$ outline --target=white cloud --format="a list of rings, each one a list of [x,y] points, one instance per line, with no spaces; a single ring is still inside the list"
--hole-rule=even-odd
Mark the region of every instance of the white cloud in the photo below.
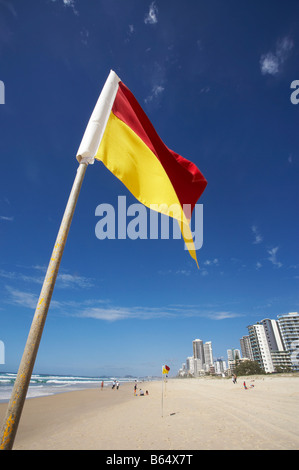
[[[280,62],[284,62],[288,56],[294,45],[293,40],[287,37],[284,37],[283,39],[277,42],[276,53],[277,57],[282,61]]]
[[[58,313],[65,316],[86,319],[90,319],[111,322],[130,319],[149,320],[161,318],[185,318],[196,317],[207,318],[211,320],[223,320],[243,316],[242,314],[227,310],[213,309],[195,305],[174,305],[158,307],[149,307],[135,306],[131,307],[110,305],[109,301],[92,299],[84,300],[78,302],[72,300],[56,301],[52,299],[51,306]],[[36,294],[30,293],[6,285],[6,289],[10,295],[7,303],[25,308],[36,309],[38,298]]]
[[[256,270],[259,270],[262,266],[262,265],[260,262],[256,262]]]
[[[267,251],[270,256],[269,255],[268,259],[274,266],[281,267],[282,265],[282,263],[277,260],[277,252],[279,248],[280,247],[276,247],[270,250],[267,250]]]
[[[63,5],[66,7],[68,7],[72,9],[74,13],[74,14],[78,15],[78,12],[75,7],[75,0],[62,0]],[[52,0],[52,2],[56,2],[58,0]]]
[[[9,292],[11,297],[11,302],[15,305],[21,305],[21,306],[26,308],[35,309],[37,305],[38,297],[34,294],[18,290],[13,288],[9,286],[6,286],[6,288]]]
[[[182,306],[178,305],[176,306],[163,307],[159,308],[155,307],[151,308],[137,307],[128,308],[126,307],[101,307],[89,308],[82,310],[77,314],[75,314],[76,317],[87,318],[112,322],[114,321],[136,318],[145,320],[149,319],[183,317],[203,317],[208,318],[211,320],[223,320],[242,316],[242,314],[229,311],[215,310],[206,310],[194,305],[186,305]]]
[[[92,280],[88,278],[82,276],[76,275],[68,274],[60,273],[62,274],[58,274],[57,279],[58,284],[57,287],[66,288],[72,288],[76,287],[85,288],[91,287],[94,285]]]
[[[262,242],[263,241],[263,237],[260,234],[256,226],[253,225],[251,228],[252,231],[254,235],[254,240],[253,242],[254,244],[258,244]]]
[[[147,104],[159,99],[165,88],[161,85],[157,85],[159,84],[155,85],[154,85],[152,89],[151,94],[145,98],[144,102]]]
[[[210,266],[213,265],[217,265],[218,267],[219,263],[219,261],[216,257],[214,260],[206,260],[204,263],[204,265]]]
[[[14,217],[10,216],[0,216],[0,220],[11,221],[15,220],[14,219]]]
[[[272,75],[276,75],[279,71],[279,61],[277,57],[273,54],[270,52],[265,55],[262,56],[260,61],[261,71],[263,75],[269,74]]]
[[[149,11],[145,17],[144,19],[144,23],[147,24],[156,24],[158,21],[157,14],[158,16],[158,9],[154,1],[150,4]]]
[[[65,273],[58,273],[56,284],[57,288],[87,288],[91,287],[95,284],[92,279],[82,276]],[[39,275],[32,275],[24,274],[24,272],[20,272],[0,270],[0,278],[4,278],[12,280],[32,283],[42,285],[45,277],[46,271],[46,267],[38,266],[33,266],[34,269],[43,272]]]
[[[279,73],[283,64],[289,56],[289,54],[292,49],[294,44],[292,40],[288,37],[284,37],[282,40],[277,41],[275,53],[269,52],[261,56],[260,61],[261,73],[264,75],[269,74],[274,76]]]

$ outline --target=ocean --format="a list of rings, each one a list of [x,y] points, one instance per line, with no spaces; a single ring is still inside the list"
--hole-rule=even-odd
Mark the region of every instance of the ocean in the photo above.
[[[62,375],[32,374],[26,398],[31,398],[51,395],[59,393],[80,390],[88,388],[100,388],[103,380],[104,384],[104,387],[111,387],[114,380],[118,380],[121,386],[122,383],[133,382],[136,380],[140,381],[140,379],[132,377],[128,378],[114,377],[88,377],[80,376]],[[10,398],[17,373],[0,373],[0,402],[8,402]]]

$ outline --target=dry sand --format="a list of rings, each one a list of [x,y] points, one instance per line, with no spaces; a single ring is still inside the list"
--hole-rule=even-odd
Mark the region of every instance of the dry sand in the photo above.
[[[168,379],[164,393],[162,418],[162,382],[149,382],[143,385],[144,390],[149,389],[149,396],[135,397],[133,393],[133,384],[122,385],[119,390],[103,389],[94,389],[26,400],[13,449],[35,450],[74,449],[134,450],[299,450],[299,376],[258,376],[254,378],[245,378],[247,385],[254,384],[254,388],[244,389],[242,377],[234,385],[230,379],[203,378],[199,379]],[[7,404],[0,404],[0,418],[2,424]]]

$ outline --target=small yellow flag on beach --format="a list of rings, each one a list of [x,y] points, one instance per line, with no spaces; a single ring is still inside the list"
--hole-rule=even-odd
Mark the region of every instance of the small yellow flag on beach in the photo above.
[[[168,373],[170,369],[167,365],[163,365],[162,368],[162,374],[168,374]]]

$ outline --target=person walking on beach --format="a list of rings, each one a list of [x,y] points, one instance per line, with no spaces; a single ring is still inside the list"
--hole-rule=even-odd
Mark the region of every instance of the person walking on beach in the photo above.
[[[119,382],[117,380],[116,384],[116,388],[118,391],[119,387]]]
[[[115,379],[113,382],[112,389],[115,389],[116,383]]]
[[[137,392],[137,383],[135,379],[134,390],[134,396],[136,396]]]
[[[102,381],[101,384],[101,392],[103,389],[104,385],[104,381]]]

